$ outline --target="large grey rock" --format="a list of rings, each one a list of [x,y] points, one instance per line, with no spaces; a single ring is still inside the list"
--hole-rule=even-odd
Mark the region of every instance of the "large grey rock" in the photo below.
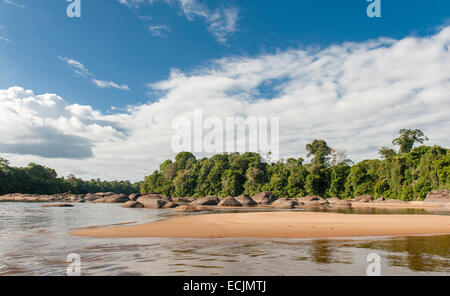
[[[126,208],[143,208],[144,206],[140,203],[139,202],[130,200],[130,201],[124,203],[120,205],[121,207]]]
[[[166,209],[177,208],[175,207],[179,206],[179,204],[171,201],[167,201],[169,202],[166,202],[164,206],[162,208]]]
[[[213,210],[209,208],[204,206],[186,205],[181,205],[173,209],[173,211],[178,212],[199,212],[205,211],[209,211]]]
[[[177,203],[185,204],[189,203],[193,201],[193,199],[188,197],[175,197],[177,198],[173,198],[173,201]]]
[[[239,202],[242,206],[256,206],[257,204],[253,199],[246,195],[242,195],[234,197],[235,200]]]
[[[108,203],[124,203],[130,200],[127,195],[121,194],[116,194],[114,195],[113,195],[105,197],[105,202]]]
[[[95,195],[102,198],[116,194],[112,192],[99,192],[94,194]]]
[[[449,203],[450,201],[450,190],[436,190],[427,194],[425,201],[425,202],[430,203]]]
[[[315,199],[311,201],[303,201],[304,205],[304,206],[313,208],[320,207],[327,207],[329,205],[328,201],[320,197],[319,199]]]
[[[350,201],[346,200],[341,200],[333,204],[335,207],[344,208],[348,208],[352,207],[352,203]]]
[[[242,207],[242,204],[239,202],[234,198],[230,196],[224,198],[219,202],[218,206],[229,207]]]
[[[327,198],[326,200],[331,204],[337,203],[337,202],[341,201],[341,199],[337,197],[333,197],[331,198]]]
[[[364,195],[366,196],[356,196],[354,199],[355,202],[371,202],[375,199],[373,197],[369,195]]]
[[[16,193],[14,194],[7,194],[0,197],[0,201],[5,202],[32,202],[51,201],[58,201],[54,196],[42,195],[43,196],[32,194],[24,194]]]
[[[190,205],[199,205],[210,206],[214,206],[219,204],[220,200],[218,197],[214,196],[208,196],[206,197],[200,198],[191,202]]]
[[[162,198],[162,196],[154,195],[145,195],[147,196],[142,196],[137,199],[137,202],[141,203],[145,208],[159,209],[163,207],[168,201]]]
[[[262,205],[270,204],[276,200],[275,196],[270,192],[268,191],[264,191],[253,196],[252,199],[258,204],[264,204]]]
[[[139,193],[135,193],[131,194],[127,197],[130,199],[128,200],[135,201],[142,195]]]
[[[281,198],[272,203],[272,207],[273,206],[278,209],[291,209],[295,207],[296,204],[297,206],[297,202],[291,199],[285,198]]]
[[[86,194],[79,194],[77,195],[70,195],[68,199],[73,202],[85,201],[84,200],[84,199],[86,196]]]
[[[91,194],[87,194],[84,199],[86,201],[93,201],[99,198],[99,196],[89,193]]]
[[[307,203],[305,202],[318,201],[322,199],[324,199],[320,196],[306,196],[298,198],[298,200]]]

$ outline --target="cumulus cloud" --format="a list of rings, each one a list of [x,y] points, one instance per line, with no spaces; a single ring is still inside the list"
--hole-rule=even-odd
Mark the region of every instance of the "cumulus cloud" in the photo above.
[[[226,43],[227,39],[237,31],[237,24],[239,17],[239,8],[235,6],[225,6],[212,10],[205,4],[198,0],[148,0],[147,3],[152,4],[161,1],[166,3],[173,7],[177,7],[184,15],[188,20],[193,21],[196,19],[202,19],[207,25],[208,31],[221,43]],[[121,3],[129,7],[137,8],[142,4],[147,2],[144,0],[117,0]],[[167,28],[158,28],[162,30]]]
[[[70,105],[60,97],[54,94],[35,95],[31,90],[25,90],[20,87],[12,87],[7,90],[0,90],[0,131],[2,138],[0,145],[0,153],[37,156],[44,158],[56,158],[81,159],[93,157],[92,149],[97,142],[106,140],[110,136],[121,137],[122,131],[114,128],[114,124],[107,121],[100,113],[93,110],[90,106]]]
[[[32,155],[49,158],[87,159],[93,156],[92,149],[92,144],[87,139],[77,136],[63,134],[52,128],[48,127],[30,127],[31,134],[25,141],[21,140],[14,143],[0,143],[0,153],[9,153],[21,155]]]
[[[420,128],[431,138],[429,143],[449,147],[450,105],[450,57],[449,53],[450,27],[446,27],[431,37],[408,37],[400,40],[380,39],[359,43],[343,43],[320,49],[293,49],[252,57],[231,57],[212,61],[209,65],[191,72],[172,71],[168,79],[148,84],[152,91],[162,94],[157,102],[128,107],[128,111],[105,115],[88,106],[70,105],[61,98],[52,94],[36,95],[31,91],[16,87],[0,91],[0,129],[3,144],[35,144],[37,137],[34,127],[50,130],[54,140],[60,135],[82,137],[91,145],[93,157],[84,160],[49,158],[41,153],[32,154],[26,146],[14,154],[11,146],[0,148],[13,163],[40,162],[56,168],[63,174],[73,172],[85,178],[95,177],[140,180],[154,170],[163,160],[174,157],[175,152],[171,150],[171,140],[176,131],[171,129],[172,120],[180,116],[191,118],[195,109],[202,108],[204,117],[215,116],[224,119],[230,116],[280,117],[280,157],[305,157],[305,145],[316,138],[325,139],[331,147],[347,150],[353,161],[377,157],[377,151],[381,146],[389,145],[401,128]],[[32,155],[23,156],[24,151]]]

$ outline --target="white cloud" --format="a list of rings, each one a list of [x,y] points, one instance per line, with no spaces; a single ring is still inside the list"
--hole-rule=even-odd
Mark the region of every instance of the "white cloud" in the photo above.
[[[148,3],[151,4],[160,1],[164,2],[174,7],[178,7],[188,20],[193,21],[196,19],[201,19],[207,24],[209,32],[221,43],[226,43],[229,37],[233,35],[237,30],[237,24],[239,17],[239,8],[234,6],[221,7],[214,10],[212,10],[204,3],[198,0],[149,0]],[[146,2],[145,0],[117,0],[122,4],[126,5],[129,7],[137,8]]]
[[[0,147],[0,155],[19,165],[34,161],[56,168],[62,174],[74,173],[85,178],[93,177],[140,180],[157,168],[163,160],[174,157],[170,141],[175,132],[171,128],[172,120],[181,115],[191,117],[194,109],[201,108],[205,116],[218,116],[222,118],[229,116],[278,116],[280,120],[280,152],[282,157],[305,156],[305,145],[316,138],[326,139],[333,148],[347,149],[353,161],[377,157],[377,151],[381,146],[389,145],[401,128],[420,128],[431,138],[428,143],[449,147],[450,105],[450,56],[448,50],[450,43],[450,26],[432,36],[420,38],[410,37],[401,40],[381,39],[358,43],[344,43],[317,50],[293,49],[255,57],[233,57],[212,61],[210,65],[189,73],[174,70],[166,80],[149,84],[152,90],[164,93],[158,102],[129,107],[127,111],[106,115],[88,106],[71,105],[58,96],[50,94],[38,95],[17,87],[0,91],[0,131],[2,142],[9,145]],[[56,146],[51,159],[42,148],[33,154],[32,146],[40,140],[44,142],[39,148]],[[58,158],[66,148],[69,160]],[[77,137],[84,139],[83,145],[75,146]],[[93,156],[89,157],[89,150],[77,150],[84,146],[90,147]],[[73,152],[69,150],[70,145],[62,145],[66,141],[75,145]],[[46,135],[51,135],[51,141],[45,142]],[[15,154],[12,148],[18,149]]]
[[[11,0],[4,0],[4,2],[10,5],[21,8],[26,8],[26,6],[22,4],[15,2]]]
[[[129,7],[137,7],[141,4],[145,2],[145,0],[118,0],[119,2],[120,3],[125,5]]]
[[[72,59],[65,57],[58,56],[58,58],[62,61],[66,62],[74,71],[76,75],[83,76],[92,76],[93,74],[81,63],[73,59]],[[130,90],[129,86],[124,84],[120,85],[114,82],[108,81],[99,80],[95,79],[91,79],[91,80],[97,87],[104,88],[116,88],[116,89],[129,91]]]
[[[3,42],[11,43],[11,40],[4,36],[3,36],[0,34],[0,41],[5,41]],[[3,33],[4,33],[5,29],[4,31],[5,27],[2,25],[0,25],[0,33]]]
[[[237,31],[237,22],[239,18],[239,9],[235,7],[227,8],[221,11],[217,11],[210,17],[208,21],[209,25],[208,30],[216,37],[218,41],[222,43],[226,43],[227,39]]]
[[[166,36],[166,33],[169,32],[170,32],[170,27],[169,27],[165,25],[151,25],[149,28],[150,33],[151,31],[152,36],[156,36],[161,37]]]
[[[7,38],[6,37],[0,36],[0,40],[10,43],[11,41]]]
[[[115,88],[121,90],[125,90],[129,91],[131,89],[126,85],[119,85],[113,82],[107,81],[102,81],[94,79],[92,79],[92,83],[93,81],[98,87],[103,88]]]
[[[219,42],[223,43],[227,42],[227,38],[234,34],[237,30],[236,24],[238,20],[239,10],[237,7],[231,7],[219,8],[212,11],[204,4],[198,0],[176,0],[178,5],[188,19],[192,21],[197,18],[203,19],[208,25],[208,29],[216,38]]]
[[[81,76],[92,75],[86,67],[81,63],[73,59],[65,57],[58,56],[58,58],[62,61],[66,62],[74,71],[77,75]]]

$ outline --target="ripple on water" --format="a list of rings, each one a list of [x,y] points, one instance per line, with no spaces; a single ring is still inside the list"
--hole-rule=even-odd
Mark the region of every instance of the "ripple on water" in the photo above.
[[[73,210],[54,209],[50,210],[41,209],[39,205],[14,203],[16,204],[0,204],[0,213],[8,213],[0,217],[0,275],[64,275],[66,270],[66,256],[71,253],[78,253],[81,257],[83,275],[267,275],[362,275],[367,265],[366,257],[370,253],[379,253],[383,261],[383,274],[390,275],[433,274],[450,275],[450,236],[342,239],[338,240],[289,239],[219,239],[215,240],[201,239],[167,239],[151,238],[129,239],[100,239],[73,237],[66,234],[68,229],[100,225],[125,225],[124,223],[146,223],[162,219],[171,215],[169,211],[125,209],[113,204],[76,204]],[[368,210],[371,214],[386,213],[386,211],[375,211]],[[350,214],[367,210],[351,210]]]

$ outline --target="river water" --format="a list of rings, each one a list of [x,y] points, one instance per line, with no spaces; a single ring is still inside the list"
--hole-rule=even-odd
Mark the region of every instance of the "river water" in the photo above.
[[[186,276],[209,275],[365,275],[368,265],[367,256],[373,252],[381,257],[381,275],[450,275],[450,236],[406,237],[389,238],[311,239],[165,239],[158,238],[113,239],[74,237],[67,234],[69,230],[88,226],[139,224],[165,219],[176,214],[168,210],[130,209],[122,208],[116,204],[76,203],[73,208],[44,208],[40,203],[0,203],[0,275],[66,275],[68,255],[74,253],[80,255],[82,275],[182,275]],[[426,214],[424,210],[392,211],[371,209],[369,213],[391,213]],[[348,214],[356,213],[360,210],[350,210]]]

